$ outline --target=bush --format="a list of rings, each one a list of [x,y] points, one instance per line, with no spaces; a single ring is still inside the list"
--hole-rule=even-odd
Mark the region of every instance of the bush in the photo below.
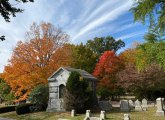
[[[33,107],[33,104],[29,104],[31,103],[27,104],[24,104],[16,106],[16,113],[19,115],[32,112],[31,107]]]
[[[34,104],[33,109],[35,111],[39,111],[46,110],[49,97],[48,98],[49,94],[48,85],[44,85],[42,84],[37,86],[31,91],[31,92],[29,96],[29,101]]]
[[[15,106],[8,106],[0,108],[0,113],[3,113],[15,111]]]
[[[87,84],[86,80],[80,80],[80,78],[81,78],[79,73],[77,72],[71,72],[71,73],[66,84],[66,89],[64,97],[64,108],[68,111],[73,110],[71,109],[75,109],[77,113],[81,113],[86,111],[85,110],[90,108],[92,104],[91,100],[92,98],[91,93],[92,93],[88,86],[88,82]]]

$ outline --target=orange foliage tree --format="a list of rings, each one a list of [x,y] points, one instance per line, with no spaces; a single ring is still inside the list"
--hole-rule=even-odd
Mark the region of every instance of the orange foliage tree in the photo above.
[[[107,97],[115,95],[115,91],[116,93],[118,89],[119,91],[119,86],[115,83],[117,83],[116,74],[116,73],[120,71],[120,70],[123,66],[123,64],[120,58],[116,55],[114,51],[105,51],[101,57],[100,58],[98,63],[97,63],[94,71],[93,74],[95,76],[99,79],[98,88],[98,92],[103,100],[104,99]]]
[[[18,101],[25,100],[28,96],[31,90],[37,85],[41,84],[45,84],[47,83],[47,79],[50,75],[51,74],[61,66],[66,66],[70,65],[70,60],[71,62],[69,48],[66,44],[69,40],[69,36],[65,33],[59,28],[54,27],[52,24],[43,22],[39,25],[35,24],[35,23],[30,27],[30,31],[26,33],[26,41],[24,42],[18,42],[17,45],[13,51],[13,53],[8,65],[5,68],[3,73],[3,77],[10,86],[18,99],[17,98]]]

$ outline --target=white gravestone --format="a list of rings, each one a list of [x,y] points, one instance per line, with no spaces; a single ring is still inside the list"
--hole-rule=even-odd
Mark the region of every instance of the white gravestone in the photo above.
[[[129,114],[124,114],[124,120],[130,120],[130,118]]]
[[[120,103],[120,109],[122,112],[126,112],[130,111],[130,109],[129,105],[128,100],[121,100]]]
[[[75,117],[75,110],[72,110],[71,113],[71,117]]]
[[[89,117],[85,117],[84,120],[90,120],[90,118]]]
[[[142,107],[143,111],[147,111],[148,107],[148,103],[146,99],[144,98],[142,101]]]
[[[165,111],[164,99],[165,98],[162,98],[163,110]]]
[[[164,116],[163,103],[163,102],[162,98],[157,98],[156,100],[157,108],[156,115],[159,116]]]
[[[131,109],[134,109],[135,106],[133,101],[131,100],[127,101],[129,102],[129,105]]]
[[[86,118],[92,117],[91,116],[90,110],[86,110]]]
[[[141,104],[141,102],[137,99],[135,102],[135,111],[142,111],[143,110]]]
[[[100,116],[100,120],[105,120],[106,116],[106,115],[105,111],[101,111]]]

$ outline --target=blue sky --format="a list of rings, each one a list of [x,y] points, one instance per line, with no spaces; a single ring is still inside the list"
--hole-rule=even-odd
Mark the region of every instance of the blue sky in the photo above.
[[[25,10],[23,13],[19,13],[16,17],[12,18],[10,23],[6,23],[0,15],[0,35],[6,35],[6,40],[0,43],[0,72],[2,72],[4,67],[8,62],[8,59],[10,59],[13,50],[17,42],[21,40],[25,42],[25,34],[29,29],[30,25],[34,22],[39,23],[43,21],[50,22],[56,26],[59,26],[64,31],[70,35],[70,39],[72,43],[78,44],[82,42],[86,44],[86,41],[95,37],[113,36],[116,40],[121,39],[126,43],[126,47],[120,50],[121,51],[130,47],[134,41],[143,42],[143,36],[147,30],[147,26],[145,26],[140,23],[134,23],[133,16],[129,10],[132,6],[135,0],[35,0],[35,3],[20,4],[12,3],[15,5],[24,9]]]

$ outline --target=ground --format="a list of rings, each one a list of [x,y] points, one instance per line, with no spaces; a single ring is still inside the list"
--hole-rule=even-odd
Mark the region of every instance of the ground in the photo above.
[[[14,112],[10,112],[8,113],[0,114],[0,117],[7,118],[12,118],[18,120],[58,120],[58,118],[63,118],[73,120],[83,120],[85,116],[85,114],[77,115],[76,117],[72,118],[71,119],[69,111],[68,113],[53,113],[41,112],[33,113],[22,115],[16,115],[16,113]],[[155,116],[156,110],[156,108],[154,107],[150,108],[149,107],[148,111],[138,112],[130,112],[130,114],[131,120],[165,120],[165,117],[161,117]],[[123,120],[123,117],[124,113],[117,111],[119,110],[114,110],[114,111],[107,113],[107,117],[108,119],[106,120]],[[99,116],[99,113],[96,113],[91,116]]]

